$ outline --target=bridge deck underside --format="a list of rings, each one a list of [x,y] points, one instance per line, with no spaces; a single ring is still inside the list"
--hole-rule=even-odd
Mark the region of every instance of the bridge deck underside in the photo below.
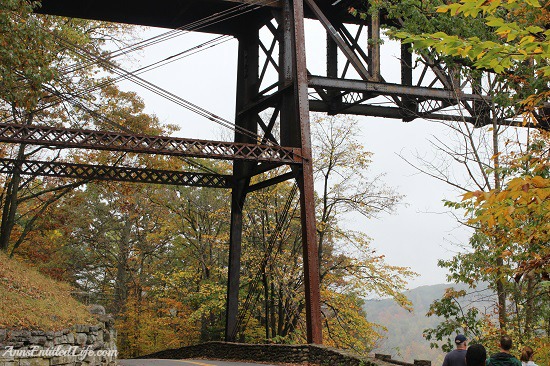
[[[38,12],[54,15],[157,27],[170,28],[185,28],[198,22],[199,24],[190,28],[194,31],[221,34],[235,35],[254,24],[261,24],[272,17],[271,9],[281,7],[280,0],[158,0],[154,1],[146,0],[137,0],[133,1],[121,0],[42,0],[42,4]],[[358,19],[350,15],[347,10],[351,6],[358,8],[364,6],[360,0],[342,0],[337,7],[332,6],[333,0],[318,0],[320,6],[331,11],[332,15],[336,17],[345,23],[356,23]],[[221,14],[225,14],[222,21],[214,19]],[[306,12],[306,17],[314,17],[314,15]],[[213,21],[203,22],[212,18]],[[234,13],[239,10],[238,14]]]

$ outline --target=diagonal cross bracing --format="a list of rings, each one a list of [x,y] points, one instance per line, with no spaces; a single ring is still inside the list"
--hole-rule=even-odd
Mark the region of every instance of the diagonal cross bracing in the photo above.
[[[79,164],[56,162],[34,161],[29,160],[19,161],[12,159],[6,159],[2,158],[0,161],[0,173],[11,173],[18,169],[20,174],[36,176],[44,176],[90,180],[120,181],[138,183],[148,183],[198,187],[221,188],[231,188],[232,177],[228,175],[209,174],[201,173],[151,169],[107,166],[99,165]]]
[[[70,129],[30,125],[8,124],[0,123],[0,142],[19,143],[67,148],[79,148],[152,154],[230,160],[242,160],[287,163],[300,163],[300,149],[277,146],[190,139],[158,136],[153,136],[113,132],[107,132],[79,129]]]

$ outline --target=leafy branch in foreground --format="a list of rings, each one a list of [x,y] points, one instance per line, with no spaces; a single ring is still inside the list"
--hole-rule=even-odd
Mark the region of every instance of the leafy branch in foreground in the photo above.
[[[413,33],[415,32],[394,30],[391,35],[412,44],[415,50],[431,50],[444,55],[464,60],[477,69],[492,71],[514,81],[517,85],[516,92],[523,96],[519,111],[532,113],[546,102],[550,96],[548,85],[550,78],[550,31],[548,27],[550,18],[549,1],[544,1],[542,5],[538,0],[520,1],[504,0],[492,1],[460,0],[462,1],[436,7],[437,14],[444,14],[456,18],[462,18],[466,22],[476,23],[481,20],[492,33],[492,37],[480,37],[476,35],[455,34],[445,31],[425,32]]]

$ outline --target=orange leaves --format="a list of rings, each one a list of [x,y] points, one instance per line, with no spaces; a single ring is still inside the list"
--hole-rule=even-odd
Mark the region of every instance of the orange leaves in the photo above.
[[[537,188],[541,188],[548,187],[550,184],[550,180],[543,178],[539,176],[536,176],[531,179],[531,181],[532,185]]]
[[[474,198],[474,197],[478,199],[478,200],[485,196],[485,192],[479,191],[470,191],[472,192],[468,192],[463,195],[463,201],[465,201]]]

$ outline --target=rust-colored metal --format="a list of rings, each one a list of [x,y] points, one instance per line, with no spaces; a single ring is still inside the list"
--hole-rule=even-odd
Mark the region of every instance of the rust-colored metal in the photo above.
[[[243,219],[243,212],[246,195],[250,184],[251,172],[256,167],[256,163],[245,161],[234,161],[233,170],[233,181],[231,205],[231,218],[227,291],[225,340],[231,342],[236,341],[238,330],[239,300],[242,241]],[[259,80],[259,30],[255,29],[238,36],[239,46],[237,77],[236,120],[237,126],[254,133],[258,133],[258,109],[244,109],[258,96]],[[234,137],[236,143],[251,143],[251,137],[241,134],[237,128]]]
[[[21,174],[25,175],[40,176],[45,176],[86,180],[120,181],[138,183],[148,183],[168,185],[219,188],[231,188],[232,177],[228,175],[209,174],[203,173],[137,168],[99,165],[69,163],[26,160],[20,161],[13,159],[8,159],[0,158],[0,173],[11,173],[17,168]]]
[[[352,49],[347,45],[342,37],[334,27],[317,4],[315,0],[304,0],[326,30],[328,34],[338,46],[349,60],[352,65],[356,70],[362,79],[367,80],[373,80],[367,69],[360,60]],[[305,53],[305,46],[304,51]],[[305,37],[304,40],[305,43]]]
[[[332,78],[317,76],[310,76],[309,81],[310,88],[314,86],[329,89],[373,93],[378,95],[399,96],[405,96],[413,98],[450,101],[459,99],[463,101],[488,101],[489,97],[476,94],[463,93],[459,91],[425,87],[419,86],[411,86],[385,82],[372,82],[359,80],[336,78]]]
[[[31,125],[10,124],[0,123],[0,142],[15,143],[22,143],[47,146],[54,146],[66,148],[77,148],[155,154],[190,157],[230,160],[240,160],[288,163],[297,163],[300,159],[299,148],[286,148],[274,145],[262,145],[250,143],[238,143],[157,136],[79,129],[70,129]]]
[[[380,67],[380,16],[378,12],[376,12],[370,16],[370,25],[368,29],[369,37],[368,53],[369,55],[369,70],[372,77],[374,81],[380,81],[381,72]]]
[[[302,155],[304,159],[297,179],[300,190],[300,199],[304,272],[304,280],[306,300],[307,339],[309,343],[322,344],[322,329],[320,305],[320,281],[317,244],[316,237],[315,206],[313,172],[308,94],[308,83],[306,62],[303,0],[293,0],[293,4],[295,58],[294,63],[296,116],[300,131]],[[314,0],[305,0],[311,2]]]

